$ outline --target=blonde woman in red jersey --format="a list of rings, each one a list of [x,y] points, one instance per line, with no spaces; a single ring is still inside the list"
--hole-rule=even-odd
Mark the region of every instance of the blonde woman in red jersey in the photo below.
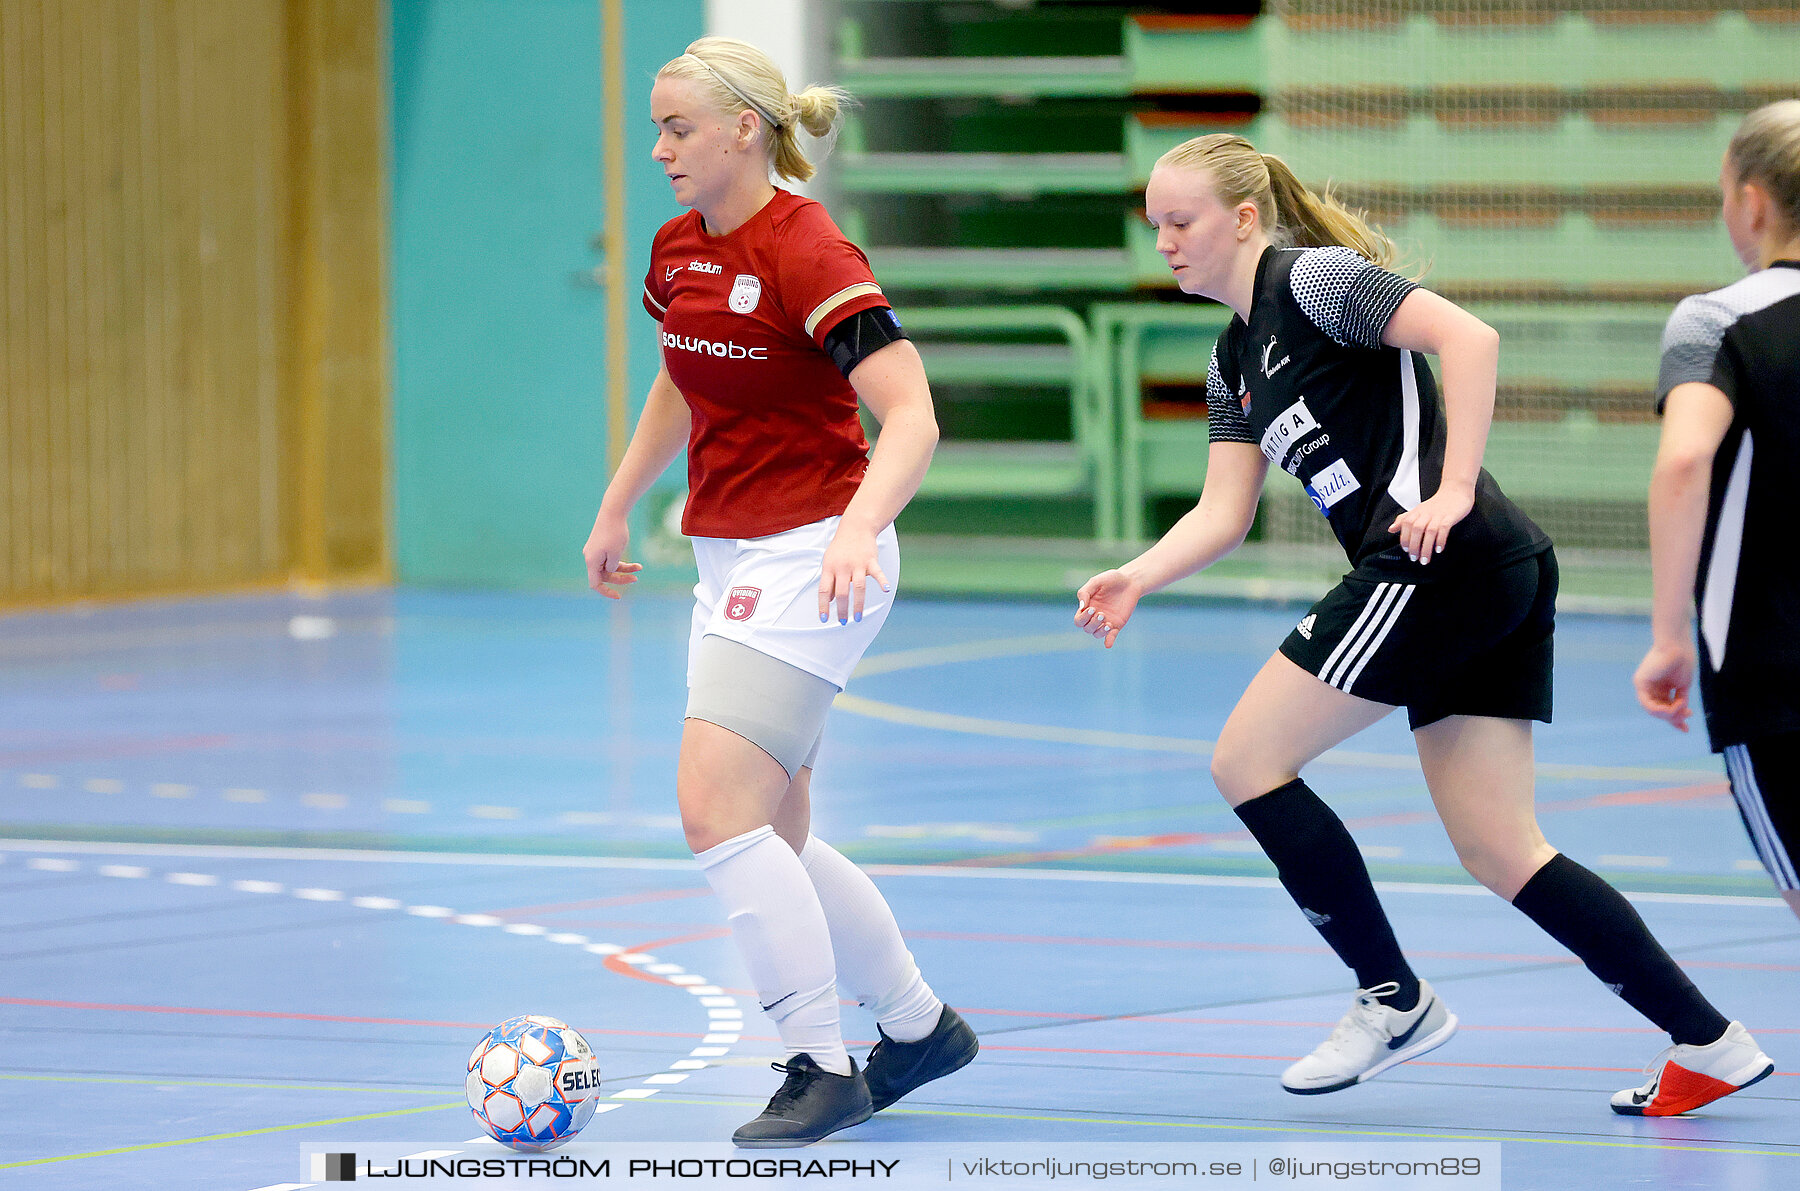
[[[774,186],[771,175],[805,182],[813,173],[796,133],[824,136],[836,127],[844,92],[815,86],[793,96],[775,63],[753,45],[709,36],[661,68],[650,95],[658,161],[686,212],[655,235],[644,306],[659,321],[663,363],[584,550],[591,587],[614,599],[641,567],[624,560],[629,510],[685,445],[690,491],[683,519],[699,569],[688,662],[689,698],[678,766],[678,797],[687,841],[722,903],[764,1009],[776,1023],[787,1053],[786,1079],[763,1113],[733,1134],[740,1147],[798,1147],[860,1122],[917,1087],[967,1064],[978,1049],[974,1033],[924,982],[879,891],[859,869],[809,832],[809,784],[825,714],[889,612],[900,563],[892,523],[923,479],[939,434],[924,370],[858,248],[844,237],[821,205]],[[838,1013],[838,983],[876,1015],[881,1038],[861,1071],[845,1050]],[[858,420],[859,398],[883,428],[872,456]]]

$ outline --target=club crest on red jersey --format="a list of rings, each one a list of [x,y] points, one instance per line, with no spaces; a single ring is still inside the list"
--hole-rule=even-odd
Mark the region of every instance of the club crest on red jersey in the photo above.
[[[736,275],[728,300],[729,308],[736,313],[747,314],[755,310],[759,302],[761,293],[761,282],[755,275]]]
[[[761,588],[745,586],[731,588],[726,605],[725,615],[728,620],[741,621],[749,619],[755,612],[761,593]]]

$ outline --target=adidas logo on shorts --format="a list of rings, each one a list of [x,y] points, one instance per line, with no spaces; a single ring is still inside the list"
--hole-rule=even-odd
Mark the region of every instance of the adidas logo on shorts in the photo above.
[[[1309,613],[1296,625],[1296,630],[1305,640],[1311,640],[1316,619],[1316,614]]]

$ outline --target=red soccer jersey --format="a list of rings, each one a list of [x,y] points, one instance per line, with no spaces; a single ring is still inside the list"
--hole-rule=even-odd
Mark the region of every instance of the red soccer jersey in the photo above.
[[[738,229],[725,236],[707,235],[698,212],[690,211],[664,224],[654,239],[644,297],[645,308],[661,322],[662,363],[690,407],[689,494],[681,528],[691,537],[750,538],[780,532],[843,513],[865,474],[868,448],[858,416],[858,397],[822,347],[826,334],[849,314],[887,304],[863,253],[846,239],[820,204],[777,188],[775,197]]]

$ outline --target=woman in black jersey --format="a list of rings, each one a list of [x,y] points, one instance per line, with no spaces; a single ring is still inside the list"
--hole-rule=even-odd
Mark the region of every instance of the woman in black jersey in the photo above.
[[[1328,1039],[1281,1076],[1287,1091],[1313,1095],[1347,1088],[1449,1040],[1457,1021],[1403,957],[1357,848],[1340,820],[1297,775],[1312,759],[1404,705],[1434,804],[1465,868],[1575,953],[1605,983],[1675,1040],[1652,1066],[1650,1084],[1614,1096],[1614,1111],[1641,1116],[1685,1112],[1766,1076],[1773,1067],[1740,1024],[1727,1021],[1698,993],[1621,894],[1544,841],[1533,811],[1532,720],[1549,721],[1556,566],[1550,542],[1480,467],[1495,397],[1498,334],[1467,312],[1382,267],[1393,259],[1392,242],[1331,199],[1308,191],[1283,164],[1236,136],[1218,133],[1185,142],[1159,160],[1147,188],[1147,216],[1182,291],[1226,303],[1236,314],[1215,348],[1207,382],[1211,447],[1202,499],[1163,539],[1126,566],[1097,575],[1080,588],[1076,624],[1112,646],[1142,596],[1220,560],[1246,537],[1271,463],[1298,478],[1350,557],[1354,569],[1307,613],[1251,683],[1220,732],[1211,767],[1221,792],[1274,863],[1282,883],[1359,982],[1354,1004]],[[1445,383],[1442,403],[1422,352],[1438,355]]]
[[[1698,673],[1711,747],[1723,753],[1732,791],[1754,847],[1790,908],[1800,915],[1800,641],[1800,571],[1792,558],[1792,467],[1800,445],[1800,98],[1766,105],[1746,116],[1727,150],[1721,173],[1723,223],[1749,275],[1735,284],[1680,302],[1665,330],[1656,398],[1664,429],[1648,496],[1653,578],[1653,642],[1634,677],[1639,699],[1648,712],[1686,732],[1691,689]],[[1698,607],[1702,649],[1697,651],[1690,623]]]

